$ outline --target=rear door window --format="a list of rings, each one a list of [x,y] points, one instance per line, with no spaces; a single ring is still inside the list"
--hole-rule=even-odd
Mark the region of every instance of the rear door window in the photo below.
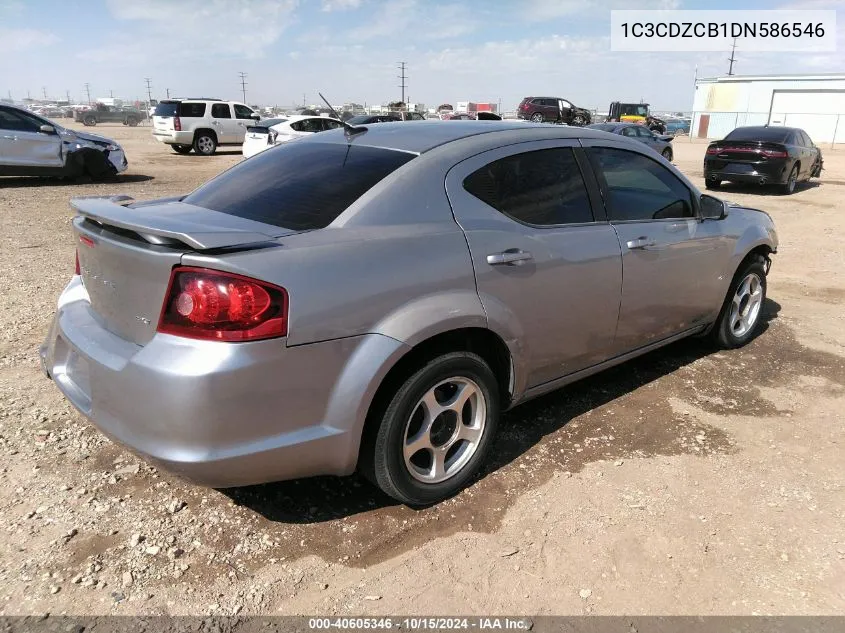
[[[233,167],[199,188],[185,198],[184,202],[238,217],[292,230],[310,230],[326,227],[354,202],[391,173],[415,158],[416,154],[366,146],[300,141],[281,145],[271,152],[263,152]]]
[[[537,226],[554,226],[577,223],[585,223],[594,221],[585,183],[571,148],[556,148],[515,154],[495,161],[470,174],[464,181],[464,188],[471,194],[505,215],[521,223]]]
[[[206,108],[206,104],[201,102],[182,102],[179,107],[179,113],[180,117],[191,118],[201,118],[205,116]]]
[[[212,118],[232,118],[229,104],[221,103],[212,104],[211,113]]]

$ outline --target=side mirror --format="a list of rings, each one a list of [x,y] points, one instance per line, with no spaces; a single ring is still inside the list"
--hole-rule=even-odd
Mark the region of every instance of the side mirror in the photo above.
[[[702,219],[721,220],[726,216],[725,208],[725,204],[722,200],[706,194],[702,194],[700,200],[700,210]]]
[[[51,125],[50,125],[45,124],[40,126],[39,130],[41,133],[50,134],[55,134],[56,132],[55,128]]]
[[[257,113],[252,113],[250,116],[250,118],[256,120],[256,121],[260,121],[261,119],[261,115]]]

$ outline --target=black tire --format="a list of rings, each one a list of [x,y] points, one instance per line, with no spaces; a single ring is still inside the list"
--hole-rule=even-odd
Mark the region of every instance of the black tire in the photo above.
[[[793,193],[795,189],[797,182],[798,173],[799,169],[796,163],[791,170],[788,177],[786,182],[780,185],[780,189],[781,193],[785,195],[789,195]]]
[[[710,190],[720,189],[722,180],[717,179],[711,179],[709,178],[705,180],[705,187]]]
[[[136,127],[139,123],[138,119],[134,117],[129,117],[127,120],[127,124],[132,127]]]
[[[672,162],[673,158],[673,154],[672,149],[667,147],[662,151],[662,155],[667,161]]]
[[[196,153],[200,155],[210,156],[215,153],[217,146],[217,139],[212,133],[203,131],[196,133],[193,144],[193,148]]]
[[[575,126],[582,127],[588,124],[584,116],[580,114],[576,114],[572,119],[572,125]]]
[[[97,122],[97,118],[90,116],[86,117],[85,116],[82,123],[86,126],[96,126]]]
[[[425,506],[447,499],[460,491],[471,481],[486,458],[494,436],[499,416],[499,390],[495,376],[483,359],[469,352],[452,352],[432,359],[407,379],[390,399],[379,420],[373,420],[378,426],[365,440],[369,445],[362,445],[362,473],[388,495],[401,502],[413,506]],[[447,479],[437,483],[426,483],[414,477],[405,462],[404,451],[406,430],[426,393],[450,378],[471,380],[477,386],[486,407],[484,426],[474,451],[463,466]],[[460,418],[453,418],[452,425],[464,423]],[[457,442],[453,446],[460,448]],[[429,442],[434,443],[429,435]]]
[[[540,112],[536,112],[531,115],[530,119],[531,121],[536,123],[540,123],[544,122],[544,115]]]
[[[190,153],[193,149],[192,145],[184,145],[180,144],[178,145],[171,145],[172,148],[176,153],[185,155]]]
[[[746,258],[739,267],[731,283],[718,318],[711,332],[711,336],[715,344],[722,349],[731,349],[743,346],[749,342],[758,332],[762,322],[762,313],[765,302],[767,289],[765,258],[757,253]],[[747,279],[749,275],[756,275],[762,295],[759,302],[759,308],[750,327],[745,331],[737,332],[733,325],[734,321],[733,316],[734,299],[741,284]],[[749,304],[740,302],[739,309],[745,307]]]

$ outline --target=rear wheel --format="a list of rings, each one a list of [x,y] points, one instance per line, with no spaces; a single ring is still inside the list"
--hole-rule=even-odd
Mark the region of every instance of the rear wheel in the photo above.
[[[662,151],[662,155],[667,161],[671,162],[673,159],[673,153],[671,149],[667,147]]]
[[[180,144],[178,145],[171,145],[172,149],[177,153],[182,154],[186,154],[190,153],[192,149],[193,149],[191,145],[184,145]]]
[[[797,164],[793,166],[787,179],[786,183],[781,185],[781,193],[788,195],[793,193],[795,189],[797,183],[798,173],[799,169]]]
[[[586,120],[583,115],[579,114],[577,114],[573,117],[572,121],[572,125],[581,127],[582,126],[586,125]]]
[[[712,190],[720,188],[722,180],[715,178],[709,178],[705,180],[705,184],[706,188]]]
[[[712,336],[717,345],[725,349],[741,347],[751,340],[760,326],[762,309],[766,296],[767,286],[765,264],[765,259],[760,255],[755,254],[746,259],[736,272],[717,322],[712,331]]]
[[[127,120],[127,124],[130,126],[134,127],[138,125],[140,120],[134,117],[129,117]]]
[[[92,116],[86,116],[83,120],[83,124],[86,126],[96,126],[97,122],[96,118]]]
[[[198,154],[209,156],[214,154],[216,150],[217,144],[216,138],[208,132],[201,132],[196,135],[193,145],[194,151]]]
[[[496,379],[488,365],[477,355],[466,352],[453,352],[434,358],[407,379],[390,400],[381,418],[371,446],[367,447],[368,454],[363,456],[364,474],[391,497],[410,505],[425,505],[438,502],[453,496],[468,484],[485,459],[494,436],[499,415],[498,388]]]
[[[531,117],[531,121],[538,123],[542,123],[544,121],[544,117],[542,113],[540,112],[535,112]]]

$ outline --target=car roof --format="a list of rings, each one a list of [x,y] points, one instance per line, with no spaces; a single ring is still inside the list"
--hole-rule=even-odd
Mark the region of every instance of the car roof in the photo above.
[[[788,132],[794,132],[803,131],[802,129],[793,127],[779,126],[758,125],[756,126],[739,126],[732,131],[742,130],[747,131],[759,131],[776,129],[781,130]]]
[[[309,142],[350,143],[421,154],[443,145],[483,135],[512,135],[519,142],[538,140],[590,138],[607,138],[607,132],[579,127],[573,127],[505,120],[470,121],[460,120],[445,125],[440,120],[424,120],[410,124],[402,122],[390,123],[380,123],[367,128],[365,133],[348,138],[344,130],[327,131],[309,138]]]

